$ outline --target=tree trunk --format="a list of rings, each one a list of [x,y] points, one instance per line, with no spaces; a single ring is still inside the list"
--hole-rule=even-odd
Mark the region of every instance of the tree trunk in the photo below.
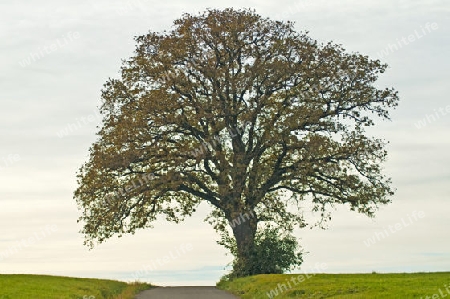
[[[233,234],[236,240],[237,248],[237,254],[235,262],[233,266],[233,271],[235,275],[239,277],[252,275],[257,274],[257,261],[254,255],[255,238],[257,227],[257,221],[253,212],[249,212],[247,213],[241,214],[234,219],[240,219],[240,224],[234,223],[234,228],[232,224]],[[233,220],[229,222],[232,223]]]

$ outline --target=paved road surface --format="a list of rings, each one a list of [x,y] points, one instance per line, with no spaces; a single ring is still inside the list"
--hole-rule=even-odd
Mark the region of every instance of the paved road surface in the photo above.
[[[145,291],[137,295],[136,299],[237,299],[239,298],[224,291],[219,290],[214,287],[160,287]]]

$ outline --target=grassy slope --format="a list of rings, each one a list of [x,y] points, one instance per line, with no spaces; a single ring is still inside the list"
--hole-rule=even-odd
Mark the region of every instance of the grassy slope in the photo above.
[[[36,275],[0,275],[0,299],[30,299],[28,298],[38,299],[104,299],[108,298],[113,299],[132,299],[137,292],[150,288],[149,284],[128,284],[124,282],[110,280],[88,279],[52,276]]]
[[[447,294],[446,287],[450,290],[450,272],[443,272],[441,273],[423,273],[401,274],[318,274],[302,281],[301,283],[297,282],[296,286],[291,282],[292,289],[287,290],[281,286],[282,292],[278,288],[278,295],[272,293],[272,297],[277,299],[308,298],[329,298],[338,299],[349,298],[353,299],[360,298],[419,298],[429,296],[430,299],[435,294],[439,294],[439,289],[445,294]],[[218,283],[218,287],[222,289],[227,290],[239,296],[243,299],[266,299],[270,298],[267,293],[271,290],[276,289],[279,283],[287,284],[293,277],[297,277],[300,274],[292,274],[290,275],[260,275],[238,279],[231,282],[222,282]]]

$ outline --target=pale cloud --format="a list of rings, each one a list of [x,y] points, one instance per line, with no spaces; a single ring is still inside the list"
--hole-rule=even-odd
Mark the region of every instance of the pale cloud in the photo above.
[[[440,28],[382,57],[391,66],[376,85],[393,86],[400,91],[401,105],[392,114],[393,121],[384,123],[370,130],[371,134],[389,140],[389,160],[385,167],[397,190],[392,204],[382,208],[375,219],[367,219],[342,208],[336,210],[328,230],[300,230],[296,232],[306,250],[304,270],[318,263],[327,263],[326,272],[367,272],[442,271],[450,268],[448,228],[450,164],[449,145],[450,114],[429,122],[420,130],[414,125],[440,108],[450,105],[448,94],[449,39],[448,34],[450,5],[444,0],[403,0],[361,1],[291,0],[281,3],[270,1],[227,1],[226,6],[220,1],[152,1],[148,0],[86,1],[14,1],[0,3],[0,68],[0,131],[1,137],[0,158],[18,155],[21,159],[0,169],[0,225],[1,229],[0,252],[30,236],[40,227],[56,225],[57,231],[1,261],[2,273],[39,273],[112,278],[131,280],[134,273],[153,260],[163,257],[182,244],[192,244],[193,250],[147,274],[143,280],[169,285],[197,284],[214,284],[224,272],[224,268],[232,259],[217,243],[218,235],[203,220],[210,208],[205,205],[190,219],[178,225],[157,221],[155,228],[139,232],[135,235],[112,239],[90,251],[82,245],[81,226],[75,222],[80,214],[71,196],[76,184],[75,172],[88,157],[88,148],[94,140],[99,120],[86,121],[62,139],[56,135],[62,128],[94,113],[100,104],[100,90],[107,78],[117,76],[121,60],[132,55],[134,48],[133,37],[154,30],[170,29],[172,22],[184,12],[195,13],[210,7],[252,7],[264,16],[293,20],[297,29],[310,31],[310,35],[322,42],[332,40],[350,51],[358,51],[375,59],[382,50],[429,23],[436,23]],[[368,247],[363,243],[376,232],[396,223],[414,211],[423,211],[427,216]],[[78,32],[80,36],[22,68],[19,63],[40,47],[52,44],[70,32]]]

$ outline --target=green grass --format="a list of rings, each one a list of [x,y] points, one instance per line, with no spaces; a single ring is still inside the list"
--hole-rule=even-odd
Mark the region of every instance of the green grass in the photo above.
[[[36,275],[0,275],[0,299],[95,299],[132,299],[136,293],[151,287],[149,284],[141,283],[136,283],[128,284],[124,282],[109,280],[91,279]]]
[[[438,273],[418,273],[386,274],[318,274],[307,278],[303,275],[304,280],[302,282],[294,281],[298,284],[296,285],[290,280],[301,274],[277,275],[260,275],[237,279],[230,282],[222,281],[218,283],[218,287],[231,292],[243,299],[269,299],[270,290],[278,290],[278,295],[272,294],[272,298],[278,299],[307,298],[329,298],[338,299],[349,298],[353,299],[366,298],[415,298],[440,299],[446,297],[450,298],[446,288],[450,291],[450,272],[442,272]],[[277,284],[285,284],[287,288],[281,287],[281,292]],[[440,295],[439,291],[441,291],[446,296]],[[291,287],[286,283],[290,281]]]

